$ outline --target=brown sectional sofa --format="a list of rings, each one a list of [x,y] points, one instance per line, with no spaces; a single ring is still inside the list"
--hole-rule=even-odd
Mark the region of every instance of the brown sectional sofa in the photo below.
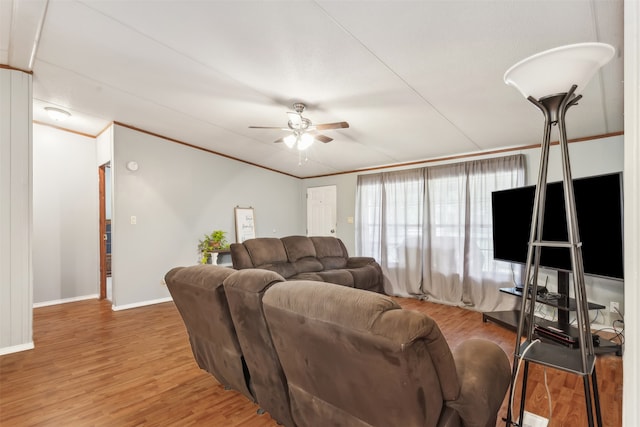
[[[270,270],[276,272],[288,280],[309,280],[334,283],[350,287],[383,293],[383,277],[381,267],[372,257],[350,257],[342,241],[334,237],[324,237],[289,236],[281,238],[258,238],[247,240],[242,243],[231,244],[230,248],[233,268],[238,269],[256,268]]]
[[[247,269],[227,274],[229,269],[210,265],[175,269],[167,274],[166,281],[177,305],[182,306],[176,299],[184,299],[198,315],[189,315],[190,320],[210,316],[219,319],[226,316],[231,318],[249,378],[245,381],[251,391],[249,398],[255,401],[277,421],[287,427],[333,425],[361,427],[380,426],[493,427],[510,381],[511,371],[507,355],[497,344],[484,340],[471,339],[461,344],[452,352],[435,322],[425,314],[403,309],[390,297],[334,284],[303,280],[288,280],[273,271]],[[223,278],[223,286],[213,287],[216,294],[227,299],[227,309],[217,313],[191,296],[193,286],[187,282],[190,275],[196,283],[195,289]],[[208,328],[210,342],[220,341],[220,347],[228,346],[227,329]],[[207,346],[213,354],[209,359],[216,363],[229,363],[215,355],[220,351]],[[231,360],[236,359],[235,346],[231,345]],[[214,277],[213,281],[202,280],[202,276]]]

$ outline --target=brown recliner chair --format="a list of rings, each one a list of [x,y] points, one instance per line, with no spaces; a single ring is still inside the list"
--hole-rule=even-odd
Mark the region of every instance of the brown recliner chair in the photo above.
[[[223,285],[224,280],[236,270],[210,265],[198,265],[194,266],[173,268],[165,276],[165,281],[186,327],[194,357],[199,367],[213,375],[224,387],[238,391],[255,403],[255,398],[251,389],[249,374],[230,313]]]
[[[293,419],[299,427],[326,425],[359,426],[493,427],[510,381],[510,363],[504,351],[497,344],[483,340],[467,340],[452,352],[434,320],[422,313],[403,309],[390,298],[379,294],[331,284],[311,281],[288,281],[274,284],[266,291],[263,300],[264,314],[288,384]]]
[[[286,380],[275,349],[263,314],[262,301],[265,291],[274,284],[285,280],[282,276],[272,271],[256,269],[244,269],[236,272],[227,277],[224,281],[225,292],[238,337],[252,380],[252,388],[258,403],[262,409],[270,413],[271,417],[281,424],[287,427],[295,427],[290,410],[290,404]]]

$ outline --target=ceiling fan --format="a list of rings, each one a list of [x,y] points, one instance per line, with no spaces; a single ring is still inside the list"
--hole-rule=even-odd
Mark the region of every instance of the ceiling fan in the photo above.
[[[349,128],[348,122],[342,122],[318,124],[313,124],[310,119],[302,116],[302,113],[305,109],[305,104],[301,103],[293,103],[294,112],[287,112],[289,120],[286,127],[249,126],[249,128],[260,129],[272,129],[289,131],[293,134],[275,140],[276,143],[284,142],[290,148],[296,147],[302,151],[309,147],[316,140],[327,143],[334,139],[317,132],[327,130]]]

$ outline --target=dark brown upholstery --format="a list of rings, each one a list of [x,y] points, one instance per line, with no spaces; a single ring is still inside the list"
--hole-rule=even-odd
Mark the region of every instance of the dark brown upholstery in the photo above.
[[[342,241],[334,237],[316,236],[312,237],[300,236],[288,236],[280,239],[276,238],[261,238],[251,239],[241,243],[233,243],[230,248],[232,261],[234,269],[260,268],[276,272],[288,280],[304,280],[321,281],[383,293],[383,279],[381,267],[372,257],[350,257]]]
[[[436,323],[425,314],[403,309],[389,297],[333,284],[308,281],[288,281],[274,284],[267,289],[262,300],[265,317],[282,367],[286,376],[294,421],[299,426],[386,426],[493,427],[510,380],[510,366],[507,356],[499,346],[488,341],[470,340],[462,344],[452,353]]]
[[[213,375],[222,385],[240,392],[252,401],[256,401],[250,389],[250,379],[228,305],[223,285],[224,280],[236,270],[210,265],[195,266],[174,268],[165,275],[165,281],[188,332],[190,344],[196,361],[199,367]]]
[[[290,411],[290,406],[286,379],[270,336],[269,330],[263,315],[262,306],[262,299],[265,292],[272,284],[284,281],[283,277],[274,272],[257,269],[244,269],[236,272],[227,277],[224,282],[225,291],[238,337],[252,380],[253,390],[259,405],[265,410],[278,422],[286,426],[294,426]]]

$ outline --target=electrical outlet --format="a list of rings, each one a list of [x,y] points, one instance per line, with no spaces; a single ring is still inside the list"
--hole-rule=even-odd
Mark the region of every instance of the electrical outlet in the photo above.
[[[611,303],[610,301],[610,312],[613,313],[618,313],[619,309],[619,302],[612,301]]]
[[[538,415],[525,411],[524,410],[523,421],[520,425],[523,427],[548,427],[548,419]]]

